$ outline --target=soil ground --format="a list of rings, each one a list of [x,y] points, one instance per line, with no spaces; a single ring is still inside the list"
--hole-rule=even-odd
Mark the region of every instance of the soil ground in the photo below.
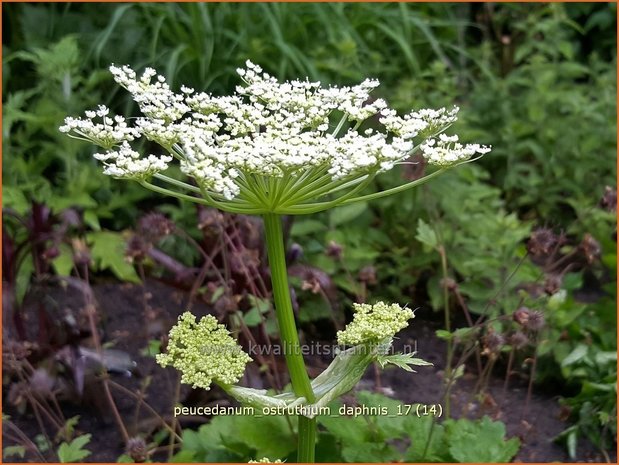
[[[138,433],[153,432],[159,427],[159,420],[143,406],[136,410],[137,399],[115,387],[114,382],[134,392],[141,392],[145,402],[166,420],[171,421],[178,375],[173,369],[161,369],[144,350],[151,341],[165,334],[187,304],[187,294],[156,281],[148,280],[144,290],[140,285],[105,283],[93,286],[103,332],[103,342],[114,349],[126,352],[137,364],[131,376],[112,374],[112,393],[130,436]],[[488,383],[487,394],[481,401],[472,396],[477,378],[472,366],[452,389],[452,412],[459,417],[465,409],[471,417],[485,414],[506,424],[508,436],[519,436],[523,445],[514,461],[532,462],[570,461],[564,447],[553,442],[553,438],[568,426],[560,417],[559,397],[534,390],[525,412],[528,385],[513,379],[507,391],[503,393],[503,370],[495,370],[496,374]],[[377,379],[374,370],[369,369],[358,389],[377,389],[377,381],[381,390],[406,403],[438,404],[443,396],[442,372],[446,352],[444,342],[435,337],[435,330],[441,326],[418,313],[409,328],[401,334],[397,344],[416,344],[419,357],[434,363],[433,367],[417,367],[417,374],[402,376],[401,370],[387,370]],[[78,431],[93,434],[88,448],[93,453],[84,461],[97,462],[115,462],[124,451],[123,441],[105,398],[100,381],[87,375],[83,396],[72,395],[61,404],[65,418],[80,415]],[[4,411],[28,437],[34,438],[41,430],[32,412],[19,413],[7,402],[6,385],[3,393]],[[195,391],[183,386],[178,396],[185,405],[202,405],[214,402],[227,402],[224,396],[215,389],[208,391]],[[84,299],[70,289],[56,289],[49,294],[58,307],[78,313]],[[605,461],[592,445],[580,442],[578,461]],[[206,306],[196,303],[191,310],[198,316],[209,313]],[[324,367],[325,360],[309,359],[310,370]],[[181,426],[194,428],[207,419],[196,418]],[[153,459],[165,461],[167,457],[163,454]],[[10,441],[4,440],[4,446],[10,445]]]

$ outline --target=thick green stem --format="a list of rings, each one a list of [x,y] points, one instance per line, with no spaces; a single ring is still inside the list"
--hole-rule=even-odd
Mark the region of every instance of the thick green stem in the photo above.
[[[264,214],[264,220],[265,234],[277,320],[286,361],[295,395],[305,397],[308,403],[315,403],[315,398],[303,359],[292,307],[286,266],[283,234],[280,214]],[[316,419],[311,420],[303,416],[299,416],[298,462],[307,463],[314,463],[314,456],[316,429]]]
[[[445,250],[442,244],[438,248],[441,259],[441,263],[443,278],[443,292],[444,306],[445,330],[449,333],[451,333],[451,319],[449,301],[449,292],[446,283],[448,276],[447,259]],[[451,389],[452,385],[451,378],[453,375],[452,371],[453,351],[453,342],[451,336],[447,341],[447,356],[445,372],[445,376],[448,381],[446,393],[444,401],[445,407],[446,418],[450,418],[450,411]]]

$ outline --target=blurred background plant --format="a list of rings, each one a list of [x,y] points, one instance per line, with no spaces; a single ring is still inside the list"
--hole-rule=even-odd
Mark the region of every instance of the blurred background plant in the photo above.
[[[90,282],[112,277],[129,283],[153,276],[186,288],[193,298],[204,301],[248,338],[269,341],[268,299],[258,223],[157,197],[130,183],[115,182],[100,173],[89,146],[62,136],[57,130],[66,114],[77,115],[101,102],[121,114],[138,114],[131,100],[115,86],[106,69],[110,63],[156,67],[175,86],[182,84],[219,94],[230,92],[238,81],[234,70],[248,58],[281,79],[305,77],[344,85],[374,76],[382,81],[381,95],[400,110],[457,104],[462,108],[456,130],[466,139],[493,145],[493,153],[475,164],[452,171],[421,189],[366,204],[357,204],[288,222],[289,256],[301,325],[308,338],[331,339],[347,318],[349,303],[384,299],[428,308],[423,317],[442,321],[439,336],[451,342],[446,374],[456,377],[465,366],[483,379],[502,366],[506,387],[515,373],[560,396],[572,425],[558,437],[577,458],[579,438],[587,438],[604,452],[613,449],[616,427],[616,4],[285,4],[130,3],[122,4],[3,4],[3,316],[8,339],[46,341],[57,351],[86,336],[49,343],[52,316],[40,310],[35,330],[24,327],[22,302],[54,277]],[[137,218],[152,210],[166,215],[171,230],[145,244],[141,239],[152,227]],[[424,161],[413,156],[411,163],[376,180],[384,186],[421,176]],[[281,386],[274,360],[261,363],[271,386]],[[33,371],[47,356],[30,357]],[[529,315],[542,323],[534,332],[530,328]],[[376,458],[354,456],[357,462]],[[34,376],[28,367],[21,376]]]

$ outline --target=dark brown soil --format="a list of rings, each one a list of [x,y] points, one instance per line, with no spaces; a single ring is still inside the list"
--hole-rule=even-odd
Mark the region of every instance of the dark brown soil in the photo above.
[[[166,333],[187,304],[187,294],[149,279],[145,289],[137,285],[109,283],[93,286],[103,332],[102,339],[106,346],[126,352],[137,365],[131,376],[111,374],[111,389],[116,404],[130,436],[154,433],[160,428],[160,420],[143,405],[138,410],[136,398],[115,387],[115,383],[141,395],[146,403],[164,419],[170,422],[176,397],[177,373],[173,370],[160,368],[144,350],[152,340],[156,340]],[[526,411],[527,386],[514,380],[508,390],[503,394],[503,379],[497,376],[490,379],[486,396],[481,399],[472,396],[477,378],[472,367],[452,389],[452,410],[455,416],[467,415],[473,417],[485,414],[505,422],[509,436],[518,435],[523,445],[515,461],[533,462],[570,461],[564,448],[552,442],[552,438],[569,426],[559,419],[560,408],[558,398],[534,392]],[[433,363],[434,367],[417,367],[418,373],[404,375],[398,370],[387,370],[377,379],[373,370],[369,370],[358,389],[379,389],[406,403],[441,404],[444,386],[442,380],[445,352],[444,342],[435,337],[436,325],[418,312],[413,324],[401,336],[397,344],[416,344],[420,357]],[[124,443],[104,394],[101,381],[95,376],[87,377],[83,397],[69,392],[61,405],[65,418],[80,415],[78,431],[93,434],[88,448],[93,454],[84,460],[94,462],[115,462],[124,451]],[[7,400],[6,388],[3,393],[4,411],[29,438],[34,438],[41,430],[32,412],[19,413]],[[57,307],[78,315],[83,305],[83,297],[70,289],[55,288],[48,294]],[[219,391],[193,391],[183,386],[178,397],[185,405],[227,401]],[[602,457],[591,445],[579,444],[579,461],[603,461]],[[191,310],[201,316],[209,311],[205,305],[195,304]],[[205,419],[189,419],[184,427],[196,427]],[[310,359],[309,363],[319,370],[324,364],[324,360]],[[163,452],[153,457],[157,461],[166,461],[167,455]],[[251,381],[254,385],[260,378],[252,375]],[[11,441],[5,438],[4,445],[10,445]],[[54,432],[50,427],[48,433],[53,436]]]

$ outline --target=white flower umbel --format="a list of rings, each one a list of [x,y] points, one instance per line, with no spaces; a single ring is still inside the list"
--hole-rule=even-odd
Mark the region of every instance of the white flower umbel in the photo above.
[[[118,67],[113,65],[109,67],[117,83],[129,91],[143,113],[150,118],[163,120],[168,123],[177,120],[189,111],[189,107],[185,104],[183,94],[176,94],[170,89],[163,76],[158,76],[155,70],[151,68],[146,68],[140,78],[138,79],[135,72],[129,66]],[[154,83],[151,82],[153,78],[156,78]]]
[[[421,184],[448,168],[467,161],[473,156],[488,152],[489,148],[475,144],[463,145],[441,133],[456,121],[457,109],[422,109],[399,117],[382,99],[372,99],[369,94],[380,84],[375,80],[368,79],[357,85],[346,87],[326,86],[307,80],[295,80],[281,83],[248,60],[245,68],[237,70],[243,82],[232,96],[215,96],[182,86],[180,94],[173,92],[163,77],[148,67],[140,77],[128,66],[110,68],[115,80],[129,91],[144,115],[136,119],[135,127],[130,129],[121,117],[109,118],[105,108],[87,114],[88,120],[68,118],[61,130],[75,137],[89,140],[107,149],[108,153],[96,157],[106,163],[105,173],[115,176],[134,179],[150,189],[183,199],[216,207],[224,211],[253,214],[305,214],[318,212],[339,205],[386,196]],[[378,173],[389,170],[409,157],[419,148],[429,162],[440,167],[423,178],[389,190],[366,195],[359,195]],[[128,143],[140,136],[159,144],[168,155],[139,158]],[[178,161],[181,172],[193,181],[189,182],[163,174],[172,160],[170,155]],[[94,117],[103,118],[102,124],[93,122]]]
[[[444,134],[440,134],[437,139],[431,138],[424,142],[420,147],[423,156],[431,163],[440,166],[450,166],[462,160],[467,160],[477,154],[483,155],[491,150],[490,147],[484,146],[477,144],[470,144],[464,145],[458,142],[459,139],[457,135],[452,136],[448,136]]]
[[[123,142],[117,150],[112,150],[105,153],[98,153],[94,155],[94,158],[103,162],[105,166],[104,173],[110,175],[120,178],[126,178],[139,180],[148,178],[157,172],[162,171],[168,168],[168,163],[172,161],[172,156],[161,156],[149,155],[143,159],[140,154],[132,149],[127,142]]]
[[[106,149],[110,149],[123,142],[133,141],[141,135],[138,129],[129,127],[124,117],[120,116],[110,117],[108,108],[100,104],[97,110],[89,111],[85,113],[86,119],[67,117],[65,120],[65,124],[58,129],[74,138],[89,141]],[[100,119],[100,123],[95,121]]]

